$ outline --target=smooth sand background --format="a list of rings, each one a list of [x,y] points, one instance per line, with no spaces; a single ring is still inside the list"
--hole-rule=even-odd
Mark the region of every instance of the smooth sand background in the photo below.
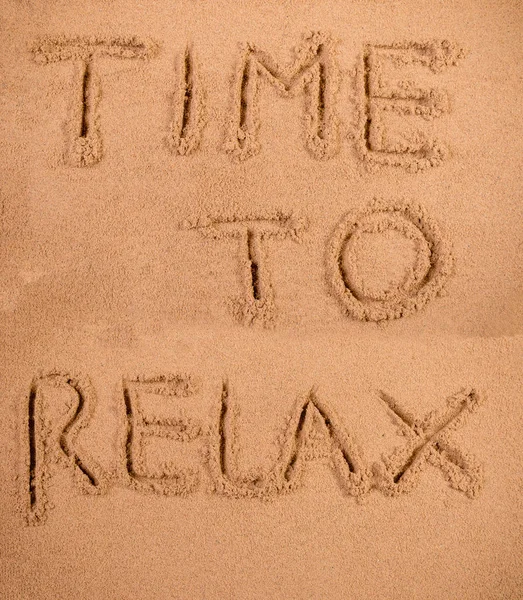
[[[220,2],[11,2],[1,1],[0,96],[1,233],[0,242],[0,426],[1,596],[8,598],[238,598],[378,598],[515,599],[523,596],[522,532],[521,285],[521,40],[522,8],[519,2],[310,1]],[[191,371],[203,382],[193,410],[206,416],[218,399],[223,376],[229,377],[232,400],[241,408],[240,437],[243,469],[268,468],[276,439],[297,398],[313,387],[341,416],[371,462],[402,443],[378,399],[377,390],[385,390],[418,417],[444,405],[445,398],[467,385],[482,391],[486,402],[453,439],[485,466],[483,491],[472,499],[449,487],[438,470],[428,466],[413,493],[390,499],[373,490],[361,503],[342,494],[329,467],[311,462],[303,488],[270,502],[217,496],[201,490],[185,498],[152,496],[115,487],[104,497],[81,496],[64,470],[52,479],[50,496],[55,505],[45,526],[26,527],[18,511],[18,476],[23,472],[19,442],[24,403],[34,374],[52,367],[89,374],[99,396],[91,426],[78,439],[109,470],[117,460],[119,381],[123,374]],[[457,266],[444,297],[433,299],[423,311],[382,326],[347,318],[325,283],[325,248],[334,228],[346,211],[361,209],[376,195],[392,199],[406,197],[422,204],[452,242]],[[441,37],[462,44],[469,53],[458,65],[440,74],[418,73],[422,80],[450,92],[452,112],[430,125],[452,150],[445,164],[416,174],[394,167],[369,172],[354,150],[349,131],[354,116],[353,75],[365,42],[385,43]],[[327,162],[313,159],[304,147],[300,132],[301,98],[281,99],[268,87],[261,93],[261,154],[237,165],[222,149],[239,42],[254,42],[285,64],[304,33],[320,29],[338,38],[342,76],[338,107],[343,136],[339,153]],[[71,62],[39,66],[27,49],[39,35],[146,35],[161,43],[160,53],[149,62],[100,59],[103,160],[92,168],[63,166],[64,124],[68,120],[73,69]],[[179,228],[180,222],[227,211],[250,213],[269,210],[295,211],[310,221],[303,243],[268,241],[271,276],[276,295],[277,323],[273,330],[237,324],[226,307],[239,288],[235,242],[218,242]],[[176,63],[189,41],[193,46],[207,91],[208,123],[199,149],[190,157],[173,157],[165,143]],[[161,447],[169,459],[179,460],[175,448]]]

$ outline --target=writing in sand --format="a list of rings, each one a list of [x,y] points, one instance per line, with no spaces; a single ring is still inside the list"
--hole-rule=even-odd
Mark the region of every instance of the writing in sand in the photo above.
[[[330,465],[342,490],[349,496],[362,497],[373,489],[390,496],[408,493],[414,489],[427,465],[436,467],[451,487],[473,498],[480,490],[483,478],[482,466],[473,455],[460,449],[452,434],[465,425],[468,419],[481,406],[481,396],[473,389],[463,389],[449,397],[438,410],[414,417],[389,395],[380,391],[377,398],[397,426],[403,438],[401,445],[380,461],[369,465],[354,433],[349,431],[332,407],[314,389],[298,399],[277,440],[278,455],[271,468],[265,471],[240,472],[238,459],[242,453],[238,434],[239,408],[231,399],[233,395],[228,381],[224,380],[206,422],[187,413],[185,399],[201,395],[200,380],[189,374],[130,377],[123,377],[118,396],[118,455],[115,466],[108,470],[79,446],[77,439],[81,431],[89,428],[97,396],[89,377],[55,370],[39,374],[32,380],[24,409],[23,438],[24,469],[21,475],[21,508],[26,524],[36,525],[44,523],[51,505],[48,499],[49,479],[61,466],[71,472],[76,486],[86,494],[104,494],[115,484],[145,493],[188,496],[207,483],[207,491],[235,498],[254,498],[270,500],[297,489],[302,484],[307,463],[321,459]],[[162,440],[172,446],[183,447],[190,452],[175,452],[176,459],[153,467],[148,460],[148,449],[153,440]]]
[[[401,77],[401,69],[422,67],[436,75],[457,64],[466,55],[462,47],[448,40],[406,41],[386,44],[372,43],[364,45],[353,76],[354,97],[340,99],[341,80],[346,76],[338,63],[337,42],[328,33],[314,32],[304,36],[289,63],[282,65],[265,50],[250,42],[242,44],[239,58],[231,82],[232,104],[227,112],[228,118],[222,149],[235,161],[244,161],[261,152],[260,94],[265,84],[283,98],[303,95],[302,135],[304,146],[313,158],[321,160],[332,158],[339,152],[342,138],[351,138],[361,160],[373,168],[383,166],[401,167],[413,172],[442,164],[450,154],[448,146],[428,129],[428,122],[452,112],[448,91]],[[97,164],[103,157],[102,111],[103,99],[99,59],[149,60],[158,54],[161,45],[150,39],[135,37],[46,37],[36,40],[31,49],[34,59],[41,65],[66,61],[74,64],[71,106],[67,120],[66,146],[64,152],[65,164],[83,167]],[[180,57],[169,115],[170,127],[165,136],[165,148],[176,155],[189,155],[199,148],[208,115],[212,113],[202,71],[192,49],[188,48]],[[339,109],[352,102],[356,117],[352,131],[343,132]],[[412,130],[405,124],[412,116],[425,121],[425,127]],[[403,125],[392,125],[398,119]]]

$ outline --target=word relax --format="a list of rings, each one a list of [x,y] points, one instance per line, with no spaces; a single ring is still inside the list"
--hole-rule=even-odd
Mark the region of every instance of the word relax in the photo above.
[[[241,473],[238,467],[240,448],[237,432],[238,408],[232,403],[229,384],[225,380],[211,422],[207,425],[176,406],[201,392],[198,380],[186,374],[149,377],[123,378],[121,389],[119,459],[117,468],[107,473],[98,462],[78,447],[77,436],[88,426],[96,401],[96,393],[88,377],[54,371],[38,375],[32,381],[25,410],[23,429],[23,454],[25,458],[21,495],[23,513],[27,524],[37,525],[44,522],[49,508],[47,496],[49,480],[56,466],[61,464],[72,472],[77,487],[87,494],[104,494],[111,486],[120,485],[142,492],[169,495],[189,495],[203,484],[201,474],[206,471],[212,492],[235,498],[258,498],[268,500],[297,489],[302,484],[307,463],[316,459],[327,461],[335,472],[341,488],[350,496],[363,496],[373,488],[391,496],[409,492],[414,488],[426,466],[430,464],[440,470],[451,487],[473,498],[482,486],[482,467],[473,456],[461,451],[452,440],[452,435],[480,405],[480,396],[472,389],[460,391],[448,399],[443,409],[415,419],[387,394],[380,393],[381,401],[404,437],[404,443],[380,462],[368,466],[354,436],[348,432],[334,410],[313,391],[297,403],[278,441],[279,455],[271,468],[265,472]],[[156,469],[149,465],[146,456],[150,441],[159,438],[179,446],[194,446],[200,464],[195,468],[187,464],[186,452],[178,455],[178,464],[168,463]],[[61,416],[51,418],[59,409]],[[166,413],[165,406],[176,411]]]
[[[442,164],[449,152],[445,144],[420,129],[393,134],[389,115],[402,122],[411,115],[430,121],[450,112],[449,96],[444,90],[420,85],[411,80],[396,80],[385,75],[385,67],[421,66],[438,73],[459,62],[464,55],[463,49],[446,39],[422,42],[401,42],[390,44],[366,44],[359,60],[354,81],[355,106],[357,118],[348,136],[353,138],[360,158],[369,164],[397,166],[413,171]],[[338,114],[339,94],[342,72],[338,65],[337,44],[328,34],[316,32],[304,37],[289,64],[281,65],[265,51],[250,43],[243,44],[232,84],[232,105],[228,112],[229,119],[223,145],[223,150],[235,160],[244,161],[260,152],[260,93],[263,81],[282,97],[290,97],[302,92],[304,99],[303,136],[306,149],[315,159],[329,159],[339,152],[341,133],[341,120]],[[71,61],[75,64],[70,112],[67,123],[66,163],[76,166],[89,166],[101,160],[103,152],[101,117],[102,90],[98,64],[101,59],[146,60],[158,55],[159,45],[152,40],[135,37],[45,37],[32,44],[33,59],[42,64]],[[209,111],[202,73],[191,50],[187,49],[181,58],[173,91],[169,130],[166,134],[166,146],[174,155],[188,155],[198,150]],[[341,105],[351,102],[347,97]]]

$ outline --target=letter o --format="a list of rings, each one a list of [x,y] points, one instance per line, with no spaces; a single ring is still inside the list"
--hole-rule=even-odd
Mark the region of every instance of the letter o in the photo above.
[[[426,213],[420,205],[403,201],[387,202],[377,199],[361,212],[347,214],[337,226],[328,246],[327,259],[327,275],[332,292],[341,302],[347,314],[357,319],[365,321],[380,321],[400,318],[421,309],[433,298],[441,294],[452,271],[454,262],[449,243],[443,237],[437,225]],[[351,287],[344,274],[342,264],[342,253],[348,241],[360,238],[363,233],[380,233],[388,230],[394,230],[414,241],[416,248],[416,258],[414,266],[410,274],[394,293],[388,291],[378,294],[359,294]],[[355,262],[351,267],[356,268]]]

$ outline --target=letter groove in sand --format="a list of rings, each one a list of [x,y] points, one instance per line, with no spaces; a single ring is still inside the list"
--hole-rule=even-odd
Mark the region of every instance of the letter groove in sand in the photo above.
[[[232,313],[240,323],[249,325],[259,322],[266,327],[273,327],[275,323],[276,311],[274,292],[271,280],[266,245],[269,239],[301,241],[307,224],[305,219],[278,211],[265,214],[241,215],[226,215],[202,219],[193,224],[187,223],[185,227],[198,230],[203,236],[218,240],[235,239],[239,245],[238,251],[241,281],[243,292],[242,296],[231,300]]]
[[[68,132],[65,159],[69,165],[81,167],[93,165],[101,160],[103,149],[100,125],[99,104],[101,96],[100,79],[94,68],[98,58],[105,57],[124,59],[147,59],[155,55],[158,49],[157,45],[150,40],[133,37],[100,38],[95,36],[75,37],[44,37],[36,41],[31,48],[35,61],[44,64],[69,60],[75,61],[74,87],[76,91],[71,104],[71,113],[68,119]]]
[[[331,290],[341,303],[346,313],[351,317],[365,321],[382,321],[400,318],[413,313],[425,306],[430,300],[444,292],[446,283],[453,270],[454,261],[449,242],[443,237],[437,224],[420,205],[402,200],[389,202],[378,199],[359,213],[348,213],[337,226],[327,248],[326,262],[328,283]],[[395,230],[414,242],[416,253],[415,263],[406,276],[403,282],[394,288],[378,293],[356,291],[349,280],[342,264],[342,254],[349,244],[366,233],[382,233],[388,230]],[[348,254],[351,270],[357,271],[358,258],[351,248]]]
[[[464,50],[457,45],[447,40],[434,40],[426,42],[413,42],[395,43],[390,45],[368,44],[364,48],[361,67],[357,70],[357,93],[359,108],[359,119],[357,145],[361,157],[371,165],[383,165],[403,167],[413,172],[441,164],[448,157],[448,149],[438,139],[430,137],[421,131],[393,139],[389,134],[385,118],[387,113],[403,116],[417,116],[429,121],[439,117],[450,111],[448,93],[436,88],[421,88],[414,82],[409,80],[393,82],[384,79],[383,67],[386,62],[401,66],[418,64],[427,67],[436,74],[457,63],[465,56]]]

